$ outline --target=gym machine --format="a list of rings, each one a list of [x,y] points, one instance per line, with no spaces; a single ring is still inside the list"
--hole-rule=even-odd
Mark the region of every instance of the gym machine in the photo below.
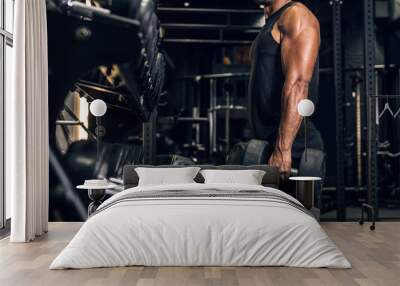
[[[239,96],[238,85],[242,86],[240,94],[246,94],[241,91],[246,90],[247,86],[248,73],[219,73],[217,74],[210,74],[190,76],[186,76],[178,79],[183,83],[184,93],[188,95],[189,101],[176,116],[159,117],[158,120],[162,130],[171,129],[175,126],[189,126],[190,130],[185,142],[180,147],[180,149],[186,150],[193,155],[201,153],[202,157],[190,156],[196,162],[224,164],[226,155],[235,141],[243,139],[235,137],[235,132],[232,120],[241,121],[245,124],[247,120],[246,111],[246,96]],[[202,91],[208,90],[207,96],[201,96]],[[182,115],[186,111],[187,116]]]
[[[233,114],[241,113],[243,121],[247,123],[249,119],[248,113],[248,106],[255,103],[248,99],[247,92],[242,99],[237,93],[236,83],[241,80],[247,88],[249,73],[226,73],[222,74],[213,74],[190,76],[183,78],[186,82],[191,82],[194,90],[192,94],[194,98],[193,102],[194,106],[187,107],[193,109],[192,117],[177,117],[174,121],[192,125],[195,132],[195,138],[197,146],[202,143],[198,140],[201,127],[208,127],[209,151],[210,158],[207,162],[216,162],[215,156],[221,152],[226,159],[221,163],[237,165],[250,165],[265,164],[272,151],[268,142],[259,138],[243,142],[243,137],[238,140],[236,144],[232,144],[233,140],[232,135],[230,131],[234,130],[236,121],[232,122]],[[322,151],[314,149],[308,149],[301,157],[298,168],[292,170],[292,175],[321,177],[325,178],[325,155]],[[209,88],[208,104],[207,110],[201,110],[201,105],[198,99],[199,90],[205,90]],[[252,117],[253,124],[261,124]],[[222,133],[221,140],[216,136]],[[242,131],[247,128],[243,125]],[[244,102],[239,102],[241,98]]]
[[[50,75],[50,94],[58,94],[50,97],[51,103],[58,107],[52,114],[53,119],[60,111],[65,94],[87,73],[101,65],[117,64],[121,79],[124,83],[123,87],[125,104],[139,114],[141,119],[148,120],[157,103],[163,83],[165,65],[163,56],[158,49],[160,41],[159,34],[159,26],[153,1],[146,0],[136,1],[112,1],[112,6],[105,8],[89,6],[77,1],[49,1],[48,8],[49,57]],[[122,15],[113,13],[123,11]],[[126,10],[120,8],[123,3]],[[128,16],[125,11],[129,11]]]
[[[224,115],[224,138],[222,141],[224,144],[224,148],[225,152],[231,148],[231,136],[230,132],[231,128],[231,116],[233,112],[246,112],[248,107],[241,105],[234,105],[233,85],[232,80],[242,80],[248,78],[248,73],[226,73],[224,74],[211,74],[198,77],[199,80],[209,80],[210,96],[209,100],[210,104],[208,109],[209,127],[209,151],[211,156],[219,150],[218,146],[217,137],[218,126],[217,123],[218,115],[221,111]],[[223,80],[223,104],[217,104],[218,93],[217,90],[217,80]]]
[[[51,170],[54,179],[51,183],[54,189],[56,184],[63,185],[64,195],[68,196],[68,185],[75,185],[74,180],[81,182],[81,176],[94,177],[100,176],[111,177],[118,177],[122,170],[123,165],[141,161],[146,153],[140,145],[145,139],[136,136],[138,130],[147,128],[142,127],[142,122],[152,122],[163,86],[165,75],[165,61],[161,46],[160,29],[154,0],[135,0],[97,1],[95,6],[86,1],[47,0],[48,43],[49,65],[49,117],[50,147],[52,151]],[[65,99],[71,92],[76,93],[90,102],[97,98],[104,100],[110,110],[105,123],[107,130],[106,139],[99,153],[99,160],[95,160],[95,147],[93,141],[83,141],[71,142],[63,155],[57,147],[56,127],[61,128],[63,136],[68,140],[70,126],[81,126],[88,134],[88,139],[95,139],[92,128],[92,118],[89,118],[88,126],[82,123],[74,112],[65,107]],[[60,192],[52,192],[52,196],[60,196]],[[107,143],[107,139],[110,143],[116,140],[122,144]],[[57,204],[57,198],[53,197],[53,203]]]

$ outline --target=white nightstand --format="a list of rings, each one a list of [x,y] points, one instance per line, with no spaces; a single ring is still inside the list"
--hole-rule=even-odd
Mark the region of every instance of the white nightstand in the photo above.
[[[295,181],[296,185],[296,199],[304,205],[304,207],[311,211],[318,220],[320,216],[319,209],[315,208],[314,205],[314,199],[315,185],[322,180],[320,177],[304,177],[298,176],[300,177],[290,177],[289,180],[294,181]]]
[[[89,216],[94,212],[96,211],[98,207],[102,204],[106,194],[106,190],[114,188],[115,186],[114,184],[110,184],[106,186],[101,186],[95,187],[97,186],[84,185],[80,185],[76,187],[77,189],[82,190],[87,190],[88,194],[89,199],[90,198],[91,202],[88,207],[88,216]]]

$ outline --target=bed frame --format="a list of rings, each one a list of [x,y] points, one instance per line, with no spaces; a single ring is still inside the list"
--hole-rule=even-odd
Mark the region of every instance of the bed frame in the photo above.
[[[252,166],[234,165],[223,165],[219,166],[209,165],[196,165],[196,167],[200,167],[202,170],[207,169],[232,170],[247,170],[251,169],[262,170],[267,171],[263,178],[262,185],[269,187],[278,188],[280,179],[279,172],[278,168],[273,166],[267,165],[256,165]],[[184,166],[164,165],[160,166],[144,165],[126,165],[123,170],[123,181],[124,189],[135,187],[138,185],[139,178],[134,168],[141,167],[148,167],[150,168],[155,167],[174,168],[178,168],[187,167],[189,166]],[[195,179],[195,181],[199,183],[203,183],[204,179],[200,173],[199,173]]]

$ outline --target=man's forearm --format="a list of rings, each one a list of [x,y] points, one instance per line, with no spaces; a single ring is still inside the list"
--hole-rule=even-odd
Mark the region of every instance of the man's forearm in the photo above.
[[[294,141],[301,124],[302,120],[302,116],[298,112],[297,107],[299,102],[303,99],[307,98],[308,94],[308,88],[309,82],[299,80],[284,88],[282,97],[281,108],[282,115],[276,145],[276,149],[281,152],[290,152]]]

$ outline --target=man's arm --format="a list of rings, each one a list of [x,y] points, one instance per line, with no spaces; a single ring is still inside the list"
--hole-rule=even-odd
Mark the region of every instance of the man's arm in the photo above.
[[[300,101],[308,97],[309,86],[318,54],[320,42],[319,24],[313,15],[304,7],[297,5],[288,11],[279,26],[281,34],[281,44],[282,66],[285,77],[285,81],[281,98],[282,113],[277,140],[274,151],[268,163],[279,167],[282,177],[286,178],[290,175],[291,165],[291,149],[299,128],[301,124],[302,118],[298,113],[297,106]]]

